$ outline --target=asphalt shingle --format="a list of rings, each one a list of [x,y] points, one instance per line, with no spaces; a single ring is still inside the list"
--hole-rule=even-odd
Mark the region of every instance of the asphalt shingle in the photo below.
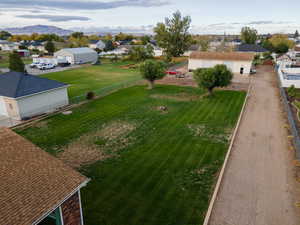
[[[1,161],[0,166],[0,216],[0,225],[32,225],[50,211],[55,209],[63,200],[87,182],[88,179],[71,168],[67,166],[61,161],[47,153],[17,134],[7,128],[0,129],[0,157]]]
[[[62,87],[67,86],[67,84],[52,80],[19,72],[7,72],[9,73],[0,74],[0,96],[15,98],[21,97],[45,91]]]

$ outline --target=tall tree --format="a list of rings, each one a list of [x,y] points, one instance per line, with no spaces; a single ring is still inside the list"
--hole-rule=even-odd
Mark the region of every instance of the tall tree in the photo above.
[[[274,34],[269,40],[273,47],[273,51],[280,54],[282,53],[286,53],[287,51],[295,46],[295,42],[291,40],[289,40],[288,36],[284,34]]]
[[[105,52],[110,51],[111,51],[115,49],[115,47],[112,41],[113,40],[109,40],[105,41],[105,46],[104,51],[107,51]]]
[[[228,69],[226,65],[216,65],[215,67],[211,68],[204,68],[198,69],[194,71],[194,77],[200,88],[204,88],[207,89],[209,94],[212,95],[213,93],[213,89],[217,87],[224,87],[229,85],[230,84],[233,77],[233,73]]]
[[[190,26],[191,22],[191,18],[189,16],[183,17],[179,11],[178,11],[173,14],[172,18],[165,18],[165,23],[158,23],[154,29],[155,35],[155,39],[160,47],[163,48],[166,54],[169,59],[172,57],[177,57],[181,55],[191,46],[192,42],[192,37],[189,31]]]
[[[141,39],[143,45],[145,45],[149,43],[151,39],[150,36],[146,35],[144,36],[142,36]]]
[[[210,42],[208,39],[204,38],[203,38],[199,40],[199,44],[201,49],[201,51],[208,51],[209,50]]]
[[[9,67],[10,71],[20,72],[24,72],[25,70],[25,66],[20,56],[17,52],[14,52],[9,55]]]
[[[0,31],[0,40],[3,39],[1,40],[6,40],[12,36],[13,35],[6,31]]]
[[[141,65],[140,70],[142,75],[144,79],[146,79],[149,83],[149,89],[153,89],[155,80],[157,80],[161,79],[166,75],[165,70],[165,65],[163,62],[154,60],[147,60]]]
[[[84,37],[84,33],[82,32],[75,32],[71,34],[71,37],[78,39],[83,38]]]
[[[253,29],[249,27],[243,27],[241,31],[241,38],[244,43],[249,44],[255,44],[257,39],[258,39],[257,30]]]
[[[53,54],[55,51],[55,46],[53,42],[52,41],[48,41],[45,45],[45,49],[47,50],[50,55],[54,55]]]
[[[130,59],[134,61],[145,61],[146,59],[150,59],[154,57],[154,50],[152,46],[150,45],[145,46],[147,47],[141,46],[135,46],[130,50],[129,55]]]

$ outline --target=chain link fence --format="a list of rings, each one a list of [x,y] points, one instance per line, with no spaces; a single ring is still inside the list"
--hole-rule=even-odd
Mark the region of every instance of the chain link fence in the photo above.
[[[97,97],[101,97],[107,95],[111,93],[119,90],[125,88],[137,85],[137,84],[142,83],[142,78],[135,78],[137,79],[133,79],[126,82],[121,82],[95,90],[91,90],[95,95]],[[77,104],[81,102],[86,100],[86,97],[87,93],[84,94],[79,96],[78,96],[70,98],[70,104]]]
[[[279,75],[278,71],[279,67],[277,66],[276,65],[275,69],[278,76],[278,83],[280,91],[281,97],[285,110],[287,113],[288,121],[290,125],[290,130],[292,134],[293,138],[293,142],[295,149],[297,159],[300,160],[300,140],[299,133],[295,119],[293,113],[291,106],[292,107],[288,99],[288,97],[285,90],[282,86]]]

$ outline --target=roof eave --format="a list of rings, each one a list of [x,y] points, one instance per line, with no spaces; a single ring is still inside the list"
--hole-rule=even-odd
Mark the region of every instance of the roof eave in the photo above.
[[[84,181],[68,195],[61,201],[57,204],[55,205],[49,210],[39,218],[30,225],[37,225],[50,214],[56,209],[60,206],[73,195],[77,192],[82,188],[86,186],[91,179],[90,178],[86,178],[85,181]]]

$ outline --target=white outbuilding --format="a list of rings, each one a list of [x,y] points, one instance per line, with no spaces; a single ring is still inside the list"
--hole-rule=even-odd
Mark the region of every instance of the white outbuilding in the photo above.
[[[39,77],[24,73],[16,72],[7,72],[9,73],[0,74],[0,116],[8,117],[15,120],[20,120],[28,118],[46,113],[53,112],[60,108],[69,104],[67,91],[68,85],[60,82]]]
[[[233,73],[246,74],[246,75],[250,74],[250,72],[252,68],[252,63],[255,55],[254,53],[240,52],[208,52],[194,51],[196,52],[192,52],[189,58],[189,66],[188,64],[189,71],[195,70],[201,68],[210,68],[216,66],[214,65],[222,64],[226,65]]]
[[[91,63],[93,64],[97,62],[98,60],[98,55],[96,51],[90,48],[84,47],[82,48],[68,48],[62,49],[54,53],[54,57],[60,58],[65,57],[67,61],[71,64],[78,64]]]

